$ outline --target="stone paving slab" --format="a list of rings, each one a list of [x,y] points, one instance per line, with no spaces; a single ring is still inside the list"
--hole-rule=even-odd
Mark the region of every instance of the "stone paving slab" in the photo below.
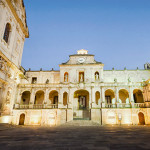
[[[110,150],[150,150],[150,126],[71,126],[66,124],[61,126],[55,127],[51,127],[29,126],[16,126],[4,125],[0,125],[0,150],[56,150]]]

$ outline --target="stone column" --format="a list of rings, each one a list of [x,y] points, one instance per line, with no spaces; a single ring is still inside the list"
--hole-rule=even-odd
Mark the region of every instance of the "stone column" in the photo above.
[[[91,90],[87,91],[89,92],[89,109],[91,109],[92,99],[92,95]]]
[[[102,107],[105,107],[105,94],[104,87],[101,87],[101,93],[100,91],[101,95],[101,99]]]
[[[47,104],[49,99],[49,95],[48,91],[49,93],[48,89],[45,90],[44,99],[44,104]]]
[[[117,87],[116,87],[115,91],[115,95],[116,103],[119,103],[119,91]]]
[[[73,104],[72,106],[73,100],[73,96],[74,96],[72,91],[70,90],[72,89],[69,89],[68,98],[68,108],[72,108]]]
[[[91,87],[91,106],[92,108],[95,107],[95,96],[94,87]]]
[[[44,103],[44,107],[45,109],[48,103],[49,96],[48,89],[46,89],[45,92],[44,96],[44,100],[43,105]]]
[[[33,88],[31,92],[30,99],[29,108],[33,108],[33,107],[35,100],[35,90]]]
[[[63,108],[63,92],[60,88],[58,96],[58,108]]]
[[[129,98],[131,105],[133,103],[134,104],[133,91],[131,87],[128,89],[130,89],[129,92]]]

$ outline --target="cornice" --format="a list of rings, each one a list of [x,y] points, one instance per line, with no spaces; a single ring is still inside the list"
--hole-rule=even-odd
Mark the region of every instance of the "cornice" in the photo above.
[[[15,9],[12,4],[11,1],[12,0],[6,0],[7,3],[13,14],[15,18],[19,24],[22,30],[22,31],[27,39],[28,37],[29,39],[29,34],[28,27],[25,27],[21,20],[18,16]]]

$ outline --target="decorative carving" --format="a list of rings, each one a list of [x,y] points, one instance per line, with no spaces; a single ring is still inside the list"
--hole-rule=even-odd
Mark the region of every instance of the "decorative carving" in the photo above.
[[[68,82],[68,74],[66,72],[65,77],[65,82]]]
[[[80,82],[83,82],[83,74],[81,74],[80,78]]]
[[[6,104],[10,104],[11,94],[12,90],[9,86],[7,93],[6,100]]]
[[[95,80],[99,80],[99,73],[97,71],[95,74]]]
[[[47,79],[46,82],[47,85],[49,83],[49,79]]]
[[[131,81],[130,76],[128,79],[129,84]]]
[[[114,78],[114,83],[117,83],[117,78]]]
[[[5,72],[3,73],[8,73],[8,68],[7,63],[0,55],[0,71]]]

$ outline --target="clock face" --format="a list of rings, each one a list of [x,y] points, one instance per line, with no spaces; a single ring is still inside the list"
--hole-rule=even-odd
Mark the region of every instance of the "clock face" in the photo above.
[[[81,63],[85,62],[85,58],[80,58],[79,57],[78,62]]]

